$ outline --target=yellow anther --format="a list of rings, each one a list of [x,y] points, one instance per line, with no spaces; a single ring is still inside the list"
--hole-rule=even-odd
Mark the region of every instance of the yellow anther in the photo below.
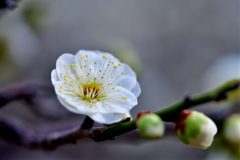
[[[127,98],[128,97],[124,96],[121,98],[126,100]]]
[[[77,90],[72,90],[74,92]]]
[[[110,99],[107,97],[105,97],[105,99]]]
[[[73,81],[70,82],[73,83]]]
[[[67,67],[69,67],[69,64],[66,64]]]
[[[91,104],[90,103],[89,108],[92,108],[94,106]]]
[[[119,63],[118,66],[121,66],[121,63]]]
[[[73,84],[70,84],[70,86],[73,86]]]
[[[118,90],[117,90],[118,92],[120,91]]]
[[[94,78],[95,82],[97,78]]]
[[[90,67],[90,72],[92,70]]]
[[[76,82],[77,82],[77,80],[73,80]]]
[[[101,72],[101,70],[98,71]]]
[[[115,89],[115,87],[111,88],[114,89]]]
[[[110,66],[110,64],[107,65]]]
[[[80,79],[80,77],[77,78]]]
[[[65,81],[67,81],[67,78],[64,78]]]
[[[74,71],[77,72],[76,68],[74,68]]]
[[[83,68],[82,65],[81,68]]]
[[[67,75],[64,75],[64,78],[67,78]]]
[[[111,63],[111,61],[108,62]]]
[[[111,70],[108,71],[111,72]]]
[[[75,57],[74,55],[74,59],[77,59],[76,55]]]
[[[114,62],[111,63],[114,64]]]
[[[113,76],[110,77],[113,78]]]
[[[83,66],[86,67],[86,65]]]
[[[124,72],[120,73],[123,75],[126,73]]]
[[[85,55],[85,57],[88,57],[88,55]]]
[[[83,77],[82,74],[81,77]]]
[[[115,65],[114,68],[115,69],[118,67]]]
[[[61,89],[63,89],[63,86],[60,86]]]
[[[82,55],[82,58],[84,58],[84,55]]]
[[[67,85],[67,82],[64,82],[65,85]]]
[[[67,70],[69,70],[69,67],[67,67]]]
[[[59,93],[62,93],[62,90],[59,90]]]
[[[97,64],[97,62],[94,63]]]
[[[87,74],[90,75],[90,73]]]
[[[83,61],[86,62],[86,60]]]
[[[118,83],[118,85],[121,85],[121,83]]]
[[[68,77],[69,78],[70,78],[69,74]]]
[[[104,77],[101,77],[102,80]]]
[[[104,55],[103,58],[106,59],[107,59],[107,56]]]
[[[105,73],[102,74],[105,75]]]
[[[75,67],[75,64],[72,64],[72,67]]]

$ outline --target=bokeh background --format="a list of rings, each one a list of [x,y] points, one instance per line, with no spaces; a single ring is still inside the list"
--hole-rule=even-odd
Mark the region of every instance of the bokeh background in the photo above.
[[[209,68],[221,57],[239,53],[239,35],[240,4],[239,0],[123,0],[119,1],[99,0],[90,1],[86,0],[23,0],[18,2],[18,7],[12,11],[7,10],[0,15],[0,89],[12,84],[39,81],[51,85],[50,74],[55,67],[56,60],[62,53],[76,53],[79,49],[98,50],[110,52],[131,66],[137,72],[142,91],[139,99],[139,103],[131,112],[133,117],[136,117],[137,113],[143,110],[155,111],[168,106],[181,99],[187,94],[195,94],[210,89],[206,84],[209,74]],[[75,145],[70,144],[63,146],[52,152],[29,150],[0,141],[0,159],[73,159],[175,159],[217,159],[210,149],[204,150],[194,148],[184,145],[175,135],[160,140],[152,141],[123,143],[119,140],[96,143],[90,140],[81,140]],[[76,121],[80,115],[74,115],[63,110],[59,115],[51,114],[46,119],[31,113],[31,109],[23,103],[13,102],[0,110],[1,119],[13,120],[23,124],[38,125],[46,126],[54,123]],[[55,111],[50,106],[51,101],[45,97],[40,100],[46,101],[45,110]],[[213,105],[207,105],[196,109],[208,112]],[[218,71],[224,78],[225,71]],[[55,120],[48,118],[55,115]]]

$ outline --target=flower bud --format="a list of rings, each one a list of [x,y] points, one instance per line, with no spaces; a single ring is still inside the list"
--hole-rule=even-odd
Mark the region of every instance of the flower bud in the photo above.
[[[184,110],[179,113],[179,115],[178,120],[175,127],[178,135],[182,142],[188,145],[204,149],[208,148],[211,144],[213,140],[214,135],[217,133],[217,128],[215,124],[212,120],[202,113],[201,112]]]
[[[240,151],[240,115],[239,113],[235,113],[237,114],[234,114],[228,117],[225,121],[223,125],[223,133],[225,141],[231,146],[234,150],[239,151]]]
[[[162,137],[164,133],[165,129],[164,123],[163,122],[161,118],[157,115],[153,113],[147,112],[142,112],[144,113],[139,113],[137,117],[136,123],[136,127],[137,127],[140,134],[143,138],[148,139],[158,139]]]

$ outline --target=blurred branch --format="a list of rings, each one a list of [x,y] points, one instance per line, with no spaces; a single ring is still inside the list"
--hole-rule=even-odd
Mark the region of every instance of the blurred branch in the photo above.
[[[20,85],[14,85],[7,87],[0,91],[0,108],[7,104],[8,103],[15,100],[22,99],[29,101],[31,97],[35,95],[37,91],[40,86],[35,84],[28,84],[22,85],[22,84]]]
[[[17,7],[17,5],[15,1],[13,0],[0,0],[0,12],[2,9],[6,9],[6,8],[11,10]]]
[[[99,127],[93,127],[93,121],[87,116],[81,127],[76,127],[59,131],[56,131],[56,129],[52,128],[51,132],[40,135],[39,130],[35,131],[30,128],[26,128],[16,125],[16,124],[3,121],[0,121],[0,137],[8,141],[21,146],[32,149],[41,149],[52,150],[62,145],[70,143],[77,143],[78,140],[84,138],[89,138],[93,140],[98,142],[110,139],[113,139],[117,136],[131,131],[136,129],[135,124],[135,120],[129,121],[131,122],[119,123],[112,127],[107,128]],[[188,96],[183,100],[165,109],[155,112],[157,114],[165,121],[174,122],[176,119],[178,112],[184,109],[190,108],[195,106],[214,101],[220,101],[226,99],[229,92],[238,88],[240,83],[238,79],[227,83],[214,90],[197,96],[191,97]],[[27,86],[23,87],[24,86],[19,87],[11,87],[0,92],[0,107],[15,99],[24,98],[28,99],[36,93],[36,86],[31,87]],[[136,131],[132,132],[132,134],[136,136]],[[173,126],[169,128],[173,131]]]

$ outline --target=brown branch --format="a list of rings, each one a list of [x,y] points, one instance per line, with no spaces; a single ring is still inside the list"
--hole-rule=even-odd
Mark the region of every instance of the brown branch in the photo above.
[[[36,149],[43,149],[52,150],[62,145],[70,143],[76,143],[80,139],[85,138],[89,138],[95,141],[102,141],[110,139],[114,139],[116,135],[117,136],[131,131],[136,128],[133,120],[129,122],[123,123],[119,123],[113,127],[105,128],[102,127],[98,128],[91,128],[93,123],[87,116],[82,127],[77,127],[70,129],[64,130],[60,132],[55,130],[49,134],[45,134],[41,137],[36,131],[29,129],[25,129],[16,125],[6,122],[0,120],[0,137],[8,141],[27,148]],[[156,112],[163,120],[168,121],[174,121],[174,119],[169,119],[170,116],[184,109],[209,102],[222,100],[227,98],[227,93],[239,87],[239,81],[237,80],[235,81],[231,81],[216,89],[212,91],[190,98],[189,97],[167,108],[160,111]],[[16,93],[8,97],[14,99],[18,99],[20,95],[32,95],[33,92],[25,92],[24,90],[20,89],[18,94]],[[5,100],[10,101],[6,97]]]

